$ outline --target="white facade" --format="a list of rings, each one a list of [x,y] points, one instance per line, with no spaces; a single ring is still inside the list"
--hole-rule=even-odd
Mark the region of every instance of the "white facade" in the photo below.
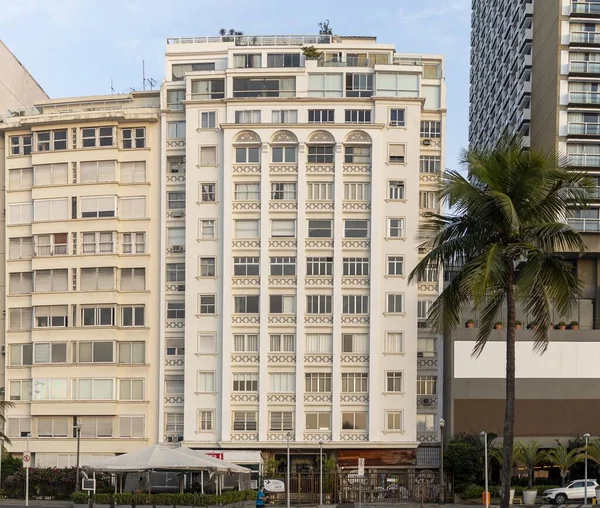
[[[330,450],[381,448],[414,450],[420,441],[438,441],[436,337],[417,325],[439,290],[439,274],[433,270],[428,280],[409,285],[406,278],[419,259],[417,234],[420,218],[439,208],[431,193],[444,162],[445,86],[441,56],[398,55],[392,45],[377,44],[371,37],[235,37],[169,39],[162,99],[163,169],[165,259],[163,341],[164,366],[162,440],[183,440],[186,445],[209,449],[275,449],[284,447],[288,432],[295,447],[316,447],[321,440]],[[317,60],[304,59],[301,47],[313,45],[324,54]],[[417,396],[417,375],[430,376],[418,385],[433,391],[433,397]],[[417,436],[417,420],[434,423]],[[185,316],[177,310],[185,298]]]

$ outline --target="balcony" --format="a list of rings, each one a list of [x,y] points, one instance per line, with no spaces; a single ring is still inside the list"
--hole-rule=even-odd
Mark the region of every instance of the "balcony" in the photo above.
[[[571,218],[566,221],[571,227],[578,231],[583,232],[600,232],[600,219],[591,219],[575,218]]]
[[[596,105],[600,104],[600,92],[584,91],[577,92],[569,92],[569,104],[585,104]]]
[[[581,136],[600,136],[600,123],[572,122],[568,124],[568,135]]]
[[[600,74],[600,62],[573,61],[571,61],[569,65],[569,74]]]
[[[570,164],[573,166],[586,167],[596,167],[600,166],[600,154],[568,154]]]
[[[600,33],[594,32],[583,32],[577,31],[575,32],[571,32],[570,37],[570,44],[600,44]]]
[[[571,14],[593,14],[597,15],[600,14],[600,4],[593,2],[577,1],[573,1],[571,5]]]
[[[210,36],[194,37],[172,38],[167,38],[167,44],[185,44],[208,43],[226,43],[233,42],[235,46],[302,46],[320,44],[330,44],[332,41],[332,35],[260,35],[256,36],[246,35],[225,35],[223,36]]]

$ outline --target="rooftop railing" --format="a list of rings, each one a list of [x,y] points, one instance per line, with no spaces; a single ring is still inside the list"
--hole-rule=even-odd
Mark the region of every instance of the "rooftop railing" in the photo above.
[[[224,35],[220,36],[189,37],[175,38],[167,38],[167,44],[185,44],[208,43],[229,43],[233,42],[236,46],[301,46],[319,44],[330,44],[332,41],[332,35],[259,35],[255,36],[247,35]]]

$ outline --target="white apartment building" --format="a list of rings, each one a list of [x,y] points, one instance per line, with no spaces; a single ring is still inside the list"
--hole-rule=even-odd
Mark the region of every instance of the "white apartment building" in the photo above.
[[[408,284],[407,276],[419,259],[417,234],[420,220],[440,208],[432,192],[444,162],[444,137],[446,106],[443,62],[440,56],[403,55],[370,37],[307,36],[226,36],[169,39],[166,48],[166,80],[161,90],[163,229],[164,274],[161,283],[161,348],[164,382],[161,386],[160,440],[179,441],[194,448],[225,451],[254,450],[265,458],[281,456],[290,439],[293,472],[303,470],[321,443],[343,468],[355,466],[357,453],[367,458],[367,467],[415,467],[418,443],[439,444],[441,362],[437,359],[438,339],[427,329],[423,318],[441,286],[437,269],[417,284]],[[322,54],[318,59],[306,59],[301,48],[313,46]]]
[[[7,449],[17,455],[25,450],[25,437],[30,433],[29,445],[36,467],[63,467],[75,465],[77,424],[81,430],[81,464],[92,464],[104,458],[157,442],[159,330],[160,230],[160,120],[158,92],[43,101],[23,110],[16,110],[0,122],[0,130],[7,150],[3,157],[5,212],[3,275],[7,280],[5,338],[2,350],[7,375],[2,389],[14,408],[7,410],[7,433],[13,443]]]

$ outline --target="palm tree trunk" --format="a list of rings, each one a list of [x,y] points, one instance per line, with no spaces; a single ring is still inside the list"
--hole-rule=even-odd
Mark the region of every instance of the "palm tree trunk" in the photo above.
[[[507,321],[506,344],[506,390],[505,417],[503,437],[503,447],[502,480],[503,490],[500,508],[509,508],[510,502],[510,490],[513,460],[514,432],[515,408],[515,338],[516,312],[514,288],[514,269],[511,261],[509,261],[506,290],[507,302]]]

